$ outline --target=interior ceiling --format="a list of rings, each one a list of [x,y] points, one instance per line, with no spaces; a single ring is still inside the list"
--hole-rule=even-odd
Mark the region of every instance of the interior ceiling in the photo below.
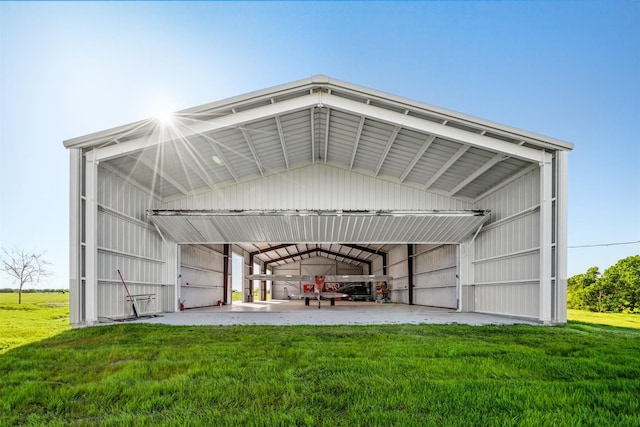
[[[322,163],[467,201],[474,201],[503,181],[538,164],[541,150],[570,149],[571,144],[331,79],[325,76],[315,77],[174,113],[172,121],[147,120],[67,141],[64,146],[92,151],[100,166],[147,190],[164,202],[226,185],[318,163]],[[272,217],[191,217],[151,215],[149,220],[181,242],[318,242],[313,244],[300,244],[257,255],[262,261],[302,253],[306,256],[324,256],[358,264],[358,257],[368,260],[377,255],[330,242],[351,242],[382,249],[386,242],[450,242],[474,231],[487,217],[449,218],[438,223],[429,214],[419,218],[351,218],[364,224],[359,228],[380,231],[387,229],[399,230],[395,235],[383,236],[381,232],[362,233],[352,239],[342,228],[345,217],[283,219]],[[318,235],[296,234],[295,230],[304,228],[314,220]],[[407,234],[426,228],[428,232],[418,240]],[[454,227],[458,231],[438,235],[443,227]],[[260,249],[262,245],[242,243],[248,249]],[[228,236],[230,227],[238,231]]]
[[[374,262],[375,258],[379,258],[390,251],[396,245],[383,244],[353,245],[337,244],[333,243],[325,244],[311,244],[307,243],[289,244],[264,244],[253,243],[251,244],[238,244],[241,248],[250,253],[254,253],[254,257],[262,262],[267,263],[270,268],[277,267],[315,257],[321,257],[361,267],[365,264]]]
[[[91,147],[114,155],[103,155],[100,165],[151,191],[163,200],[179,198],[225,184],[282,172],[308,164],[325,163],[356,172],[414,186],[451,197],[472,201],[502,181],[538,161],[517,153],[559,146],[565,143],[481,120],[373,91],[365,92],[363,88],[319,76],[311,79],[175,113],[170,123],[151,120],[65,142],[67,146]]]

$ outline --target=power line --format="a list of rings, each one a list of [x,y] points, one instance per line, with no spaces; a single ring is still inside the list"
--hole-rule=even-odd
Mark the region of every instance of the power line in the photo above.
[[[607,243],[597,244],[585,245],[567,246],[567,248],[579,248],[600,247],[608,246],[625,245],[636,244],[640,243],[640,241],[630,241],[632,242],[627,242]]]

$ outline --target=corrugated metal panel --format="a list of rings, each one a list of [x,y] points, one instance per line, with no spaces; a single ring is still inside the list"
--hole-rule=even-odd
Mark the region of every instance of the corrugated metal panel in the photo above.
[[[235,184],[170,201],[163,205],[164,209],[250,210],[267,209],[314,210],[382,210],[455,210],[472,209],[474,204],[419,189],[323,164],[317,164],[309,167],[299,168],[278,174]]]
[[[508,158],[498,163],[490,169],[463,188],[457,195],[463,197],[468,197],[472,198],[479,194],[480,194],[488,188],[492,188],[501,183],[506,177],[514,175],[518,171],[528,166],[527,163],[518,159]]]
[[[515,283],[507,285],[495,285],[475,286],[475,312],[481,312],[526,317],[538,318],[539,312],[539,288],[538,284],[526,283]]]
[[[353,167],[359,169],[370,171],[375,169],[382,155],[384,149],[394,129],[394,125],[368,120],[364,124],[358,147],[357,154]]]
[[[377,214],[361,213],[293,212],[289,213],[275,212],[210,212],[159,211],[150,214],[149,218],[177,242],[198,243],[208,243],[239,242],[239,243],[262,242],[292,243],[299,242],[386,243],[419,242],[457,243],[473,233],[488,217],[481,215],[451,213],[383,213]]]
[[[287,146],[287,154],[290,166],[293,166],[306,163],[311,161],[312,156],[310,144],[311,134],[310,112],[305,110],[281,116],[280,118]]]
[[[394,278],[390,287],[391,291],[390,296],[392,302],[408,303],[408,266],[406,257],[407,253],[407,245],[398,245],[388,252],[388,275]]]
[[[153,165],[162,157],[161,168],[166,179],[160,178],[146,168],[135,164],[135,149],[125,154],[133,159],[111,158],[105,162],[147,187],[155,186],[164,199],[212,185],[261,175],[256,163],[264,165],[266,174],[278,171],[286,164],[291,168],[328,161],[345,168],[350,168],[355,139],[359,141],[353,167],[366,173],[380,175],[394,180],[403,177],[405,182],[424,185],[435,172],[454,155],[461,144],[438,137],[405,178],[403,172],[429,135],[406,128],[400,128],[390,120],[375,119],[370,115],[366,116],[360,138],[356,136],[365,115],[348,111],[348,105],[338,111],[320,103],[311,106],[301,102],[302,110],[289,111],[285,106],[280,114],[275,106],[281,101],[290,102],[294,97],[308,97],[309,91],[297,90],[269,96],[263,93],[259,99],[235,100],[226,106],[216,102],[217,107],[194,113],[198,108],[179,116],[174,129],[160,131],[151,129],[141,124],[139,129],[128,131],[116,140],[122,142],[132,138],[145,138],[144,132],[155,141],[167,141],[160,144],[162,156],[157,156],[155,149],[145,150],[143,157]],[[523,135],[514,136],[510,130],[498,130],[499,126],[493,124],[490,129],[461,117],[454,119],[450,112],[444,115],[430,113],[409,104],[400,106],[376,94],[348,93],[338,89],[335,96],[367,103],[369,108],[398,112],[431,123],[435,122],[467,132],[474,147],[433,184],[434,189],[449,191],[479,167],[481,158],[489,159],[497,153],[474,140],[480,133],[487,142],[491,139],[513,145],[517,150],[504,149],[506,153],[520,150],[524,147],[541,148]],[[527,166],[527,162],[512,161],[494,167],[471,185],[460,190],[457,196],[473,199],[513,173]],[[212,131],[202,130],[208,138],[202,138],[203,134],[191,134],[193,126],[205,128],[206,122],[221,118],[228,120],[229,127]],[[210,160],[217,155],[211,144],[218,145],[226,159],[226,165],[213,165]],[[228,117],[259,108],[254,114],[246,114],[233,123]],[[282,139],[276,124],[276,119],[281,121]],[[287,161],[281,147],[284,138]],[[397,135],[389,147],[390,138],[397,130]],[[255,159],[249,144],[255,145]],[[203,177],[200,165],[209,175]],[[242,128],[247,130],[248,138],[243,135]],[[531,159],[529,152],[525,157]]]
[[[457,245],[416,245],[414,252],[414,304],[453,308],[457,308]]]
[[[472,263],[474,283],[474,305],[476,311],[522,316],[537,317],[539,313],[539,289],[540,255],[539,247],[540,221],[537,207],[539,203],[539,170],[533,170],[476,203],[476,207],[492,206],[492,218],[478,235],[474,243],[474,254]]]
[[[338,163],[348,167],[350,165],[350,161],[355,143],[360,117],[339,111],[331,111],[331,124],[329,134],[329,148],[327,161]]]
[[[473,205],[475,209],[492,209],[492,217],[488,224],[501,220],[523,211],[539,204],[540,190],[540,184],[539,171],[537,168],[497,191],[488,195]]]
[[[380,174],[395,177],[400,177],[407,166],[409,160],[413,158],[424,144],[425,140],[424,134],[405,129],[401,129],[398,133],[394,142],[390,149],[386,158],[380,170]]]
[[[424,186],[432,177],[458,150],[461,146],[461,144],[439,138],[436,138],[429,147],[427,151],[423,155],[406,178],[407,182],[413,182]]]
[[[496,154],[482,150],[479,150],[474,148],[470,148],[433,184],[433,188],[449,192],[461,182],[481,167]]]
[[[156,295],[152,308],[157,311],[162,310],[167,304],[164,298],[166,293],[164,288],[167,283],[167,251],[160,237],[153,227],[146,222],[146,210],[149,205],[155,205],[157,201],[141,189],[110,172],[99,167],[98,194],[99,205],[97,234],[98,250],[97,274],[98,280],[98,314],[102,317],[117,317],[129,314],[130,304],[126,303],[118,271],[122,273],[128,285],[130,293],[152,293]]]
[[[277,170],[286,167],[281,140],[277,127],[276,122],[272,117],[268,119],[253,123],[246,128],[254,145],[257,154],[263,167],[268,170]]]
[[[205,247],[194,245],[180,245],[181,256],[180,277],[181,286],[180,293],[180,298],[185,301],[185,307],[189,308],[215,305],[218,300],[224,300],[223,279],[223,264],[224,258],[222,254]]]

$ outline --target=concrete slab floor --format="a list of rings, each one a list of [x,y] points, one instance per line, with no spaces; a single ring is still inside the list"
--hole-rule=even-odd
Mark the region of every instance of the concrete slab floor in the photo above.
[[[272,300],[249,303],[235,302],[233,304],[219,307],[196,308],[174,313],[164,313],[158,317],[142,318],[134,321],[138,323],[148,323],[178,325],[357,325],[380,324],[447,324],[490,325],[533,324],[537,323],[511,317],[476,313],[458,313],[454,310],[403,304],[381,304],[373,302],[360,302],[338,301],[332,307],[328,301],[322,301],[321,309],[317,309],[317,301],[311,301],[310,306],[305,306],[303,300],[279,301]]]

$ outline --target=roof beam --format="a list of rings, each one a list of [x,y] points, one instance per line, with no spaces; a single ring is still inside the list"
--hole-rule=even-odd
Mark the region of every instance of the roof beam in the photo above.
[[[202,157],[196,153],[189,140],[185,139],[180,142],[182,142],[187,152],[196,165],[198,167],[193,169],[197,176],[211,189],[215,188],[212,184],[213,180],[204,167],[201,161]]]
[[[279,116],[276,116],[275,119],[280,139],[282,147],[285,164],[286,168],[289,169],[288,157],[287,152],[285,140],[281,122]]]
[[[190,136],[227,128],[235,128],[243,124],[249,123],[267,117],[285,114],[285,113],[303,110],[317,105],[322,99],[320,95],[315,93],[295,98],[218,117],[210,120],[194,122],[182,131],[180,137],[185,138]],[[139,151],[167,142],[168,140],[160,138],[156,132],[124,142],[112,145],[96,150],[96,160],[102,161]]]
[[[240,180],[236,173],[231,167],[219,146],[221,144],[213,138],[203,134],[204,139],[205,139],[216,154],[216,155],[220,160],[225,167],[232,176],[236,183]]]
[[[358,145],[360,140],[363,129],[363,128],[365,121],[365,116],[362,116],[360,121],[356,135],[352,153],[350,164],[350,169],[354,168],[353,167]]]
[[[500,153],[493,157],[482,166],[469,176],[460,183],[449,192],[449,196],[453,196],[459,192],[459,191],[499,162],[505,159],[505,156]]]
[[[425,141],[422,146],[414,156],[405,169],[400,178],[400,181],[403,182],[411,171],[422,157],[427,150],[436,138],[436,135],[429,135]]]
[[[300,256],[308,255],[312,253],[317,253],[317,252],[344,258],[358,263],[371,264],[368,260],[358,258],[343,254],[338,252],[332,251],[318,247],[311,249],[286,256],[271,260],[265,262],[265,265],[278,262],[284,261]]]
[[[246,128],[241,126],[240,129],[249,147],[255,162],[261,175],[264,175],[264,170],[259,160],[256,149]]]
[[[389,152],[391,147],[397,136],[401,128],[400,126],[396,126],[390,136],[384,149],[375,171],[375,176],[377,176]]]
[[[462,145],[455,154],[444,163],[441,167],[425,184],[425,189],[429,189],[457,160],[471,147],[468,145]]]
[[[416,117],[351,100],[333,95],[324,94],[322,101],[325,105],[335,109],[359,114],[399,126],[465,144],[500,153],[531,162],[541,163],[545,159],[541,151],[526,147],[455,128],[438,123],[425,120]]]
[[[146,159],[141,155],[136,160],[149,168],[156,174],[173,186],[184,195],[188,195],[189,191],[163,170],[165,169],[157,166],[157,160],[155,165],[150,161]]]
[[[354,244],[343,244],[343,246],[349,247],[358,250],[381,256],[382,260],[382,265],[383,275],[387,275],[387,252],[382,251],[380,250],[372,249],[368,247]],[[371,270],[371,263],[370,268]]]
[[[292,246],[297,246],[297,244],[281,244],[279,245],[271,246],[266,248],[251,252],[251,254],[257,255],[277,250],[286,248]]]

